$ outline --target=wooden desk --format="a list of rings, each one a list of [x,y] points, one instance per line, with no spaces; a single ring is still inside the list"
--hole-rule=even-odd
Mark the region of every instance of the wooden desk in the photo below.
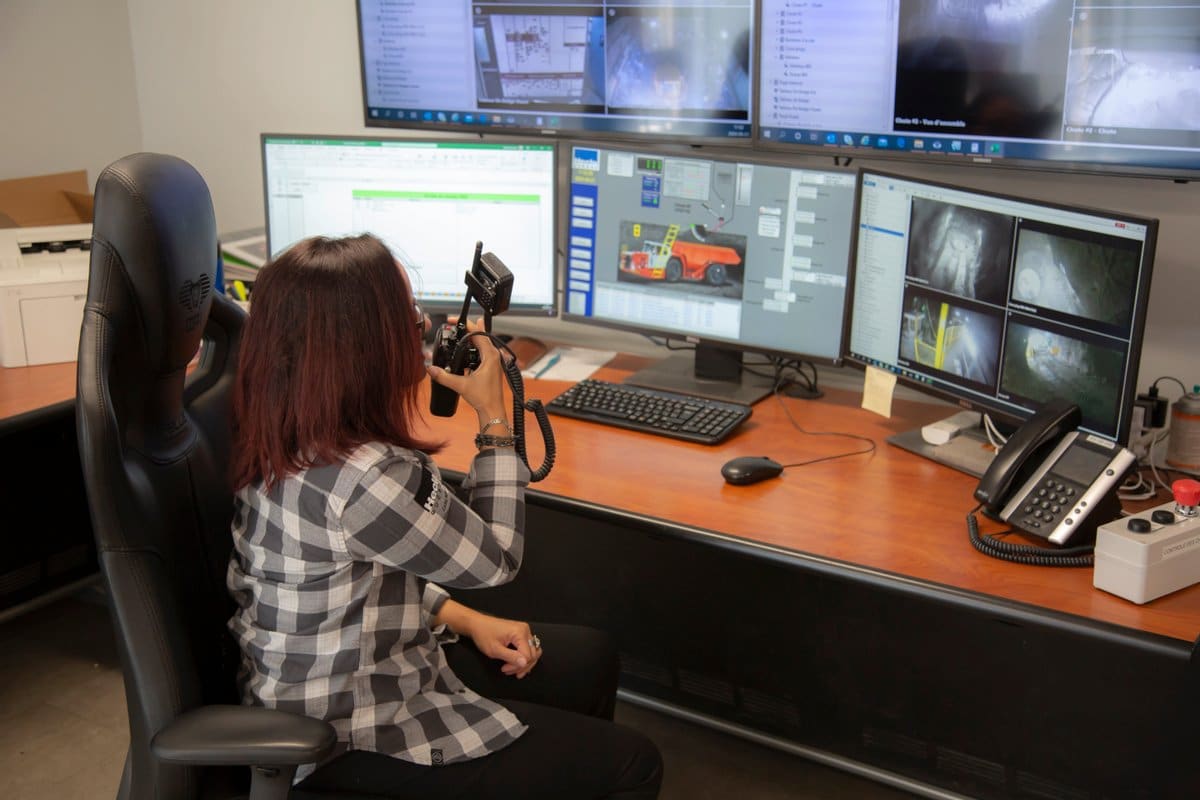
[[[531,487],[536,491],[745,540],[751,544],[814,556],[1147,632],[1192,642],[1200,635],[1200,584],[1140,606],[1093,588],[1091,569],[1037,568],[996,560],[974,551],[967,538],[964,516],[973,508],[976,479],[884,443],[887,437],[945,416],[945,406],[897,400],[890,420],[859,408],[858,393],[828,388],[820,402],[770,398],[755,405],[752,418],[727,442],[712,448],[553,416],[558,446],[556,465],[548,479]],[[806,435],[794,430],[785,413],[784,403],[805,431],[845,431],[871,437],[878,443],[875,453],[785,470],[781,478],[743,487],[727,485],[719,473],[722,463],[738,455],[767,455],[785,464],[862,448],[862,442],[844,437]],[[473,416],[459,411],[449,446],[438,462],[454,470],[465,470],[473,453]],[[619,380],[645,361],[630,357],[620,357],[595,377]],[[531,381],[528,394],[547,401],[570,385],[562,382]],[[540,440],[529,416],[530,459],[536,465],[541,459]],[[997,531],[1001,526],[981,519],[982,531]]]
[[[64,363],[15,368],[0,368],[0,420],[34,411],[75,397],[76,363]]]
[[[5,509],[4,546],[0,553],[0,620],[15,616],[94,580],[98,569],[76,444],[74,414],[75,363],[67,363],[21,368],[0,368],[0,505]]]
[[[975,479],[884,443],[887,436],[945,416],[945,407],[897,400],[892,420],[861,410],[857,392],[828,388],[820,402],[767,398],[738,433],[720,446],[708,447],[553,416],[558,458],[552,474],[529,493],[527,558],[519,576],[508,586],[465,595],[467,601],[501,614],[553,621],[582,621],[615,631],[622,645],[622,687],[629,698],[747,734],[907,788],[974,797],[1170,797],[1200,787],[1200,772],[1177,749],[1196,710],[1200,676],[1192,645],[1200,631],[1200,585],[1140,606],[1093,589],[1091,569],[1025,567],[984,556],[969,546],[964,515],[972,508]],[[857,440],[799,433],[788,422],[784,405],[808,432],[849,431],[877,441],[876,453],[789,469],[778,479],[743,488],[724,484],[719,467],[735,455],[768,455],[786,464],[860,448]],[[438,460],[446,469],[463,472],[473,454],[474,415],[463,410],[432,428],[449,439]],[[619,380],[643,362],[625,356],[596,375]],[[530,384],[529,395],[548,400],[568,384],[539,381]],[[540,442],[529,417],[530,461],[541,463]]]
[[[814,555],[1191,642],[1200,634],[1200,584],[1140,606],[1092,588],[1090,569],[1037,569],[988,558],[972,550],[965,533],[964,514],[973,507],[974,478],[885,444],[886,437],[944,416],[944,407],[898,399],[889,420],[860,408],[857,393],[831,388],[819,402],[769,399],[756,405],[752,417],[735,436],[719,447],[707,447],[554,417],[559,444],[556,466],[547,480],[532,487],[537,491],[744,539],[752,543]],[[0,420],[74,398],[75,363],[0,370]],[[746,487],[727,486],[719,474],[720,465],[736,455],[768,455],[785,464],[859,448],[858,441],[834,436],[805,436],[790,427],[782,402],[807,431],[848,431],[871,437],[879,443],[874,454],[789,469],[781,478]],[[451,469],[465,470],[473,453],[470,415],[462,412],[451,423],[457,432],[440,461]],[[646,362],[643,358],[620,356],[596,377],[618,380]],[[563,382],[530,381],[529,395],[547,401],[569,386]],[[530,430],[530,458],[541,462],[540,439]],[[446,430],[439,419],[432,427],[439,434]],[[660,489],[631,492],[630,485]],[[884,535],[863,535],[873,527]]]
[[[964,516],[973,505],[974,479],[883,443],[887,436],[944,416],[944,407],[897,400],[891,420],[861,410],[856,392],[828,388],[820,402],[768,399],[756,405],[752,419],[726,443],[710,448],[554,416],[558,455],[552,475],[529,491],[526,558],[519,577],[507,587],[459,594],[470,603],[498,613],[550,621],[584,622],[609,629],[619,637],[625,695],[905,787],[946,797],[1194,797],[1200,773],[1180,744],[1190,742],[1200,680],[1192,645],[1200,629],[1200,586],[1139,606],[1091,588],[1091,570],[1029,567],[990,559],[969,547]],[[789,469],[782,477],[750,487],[729,487],[720,476],[720,465],[736,455],[769,455],[785,464],[859,448],[859,441],[795,432],[784,412],[785,405],[808,432],[851,431],[877,440],[876,453]],[[22,411],[21,402],[53,402],[68,393],[73,367],[0,371],[0,396],[7,414]],[[437,460],[450,473],[466,471],[473,453],[474,415],[461,403],[458,416],[429,424],[448,444]],[[621,356],[597,376],[619,380],[645,361]],[[548,401],[568,384],[533,380],[528,394]],[[528,418],[531,462],[540,463],[542,450],[532,418]]]

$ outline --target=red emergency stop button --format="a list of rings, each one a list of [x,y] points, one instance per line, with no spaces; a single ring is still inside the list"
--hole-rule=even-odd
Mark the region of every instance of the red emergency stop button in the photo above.
[[[1196,506],[1200,501],[1200,482],[1192,479],[1181,479],[1175,481],[1172,486],[1175,501],[1182,506]]]

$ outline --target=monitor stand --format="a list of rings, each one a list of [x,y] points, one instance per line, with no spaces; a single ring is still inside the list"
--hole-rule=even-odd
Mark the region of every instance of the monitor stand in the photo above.
[[[995,454],[995,450],[990,443],[981,425],[961,431],[958,435],[941,445],[932,445],[925,441],[920,428],[914,429],[893,435],[887,439],[888,443],[978,478],[982,476],[990,464]]]
[[[741,368],[741,351],[698,345],[694,354],[682,353],[670,356],[626,378],[626,382],[639,386],[681,393],[716,400],[737,402],[750,405],[771,394],[774,388],[772,378],[750,374]]]

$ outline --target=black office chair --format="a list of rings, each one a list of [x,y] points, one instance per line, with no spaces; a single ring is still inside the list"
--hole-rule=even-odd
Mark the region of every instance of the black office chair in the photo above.
[[[224,625],[234,609],[224,583],[231,547],[232,497],[227,477],[230,445],[229,403],[244,313],[215,289],[214,276],[218,250],[212,201],[203,179],[188,163],[170,156],[137,153],[104,169],[96,185],[94,234],[87,302],[80,340],[76,419],[82,466],[100,564],[108,590],[123,665],[131,739],[119,795],[122,800],[243,797],[248,783],[251,799],[264,800],[287,797],[297,765],[317,761],[332,751],[334,729],[323,721],[238,704],[234,678],[239,660],[237,646]],[[197,366],[187,370],[203,339]]]

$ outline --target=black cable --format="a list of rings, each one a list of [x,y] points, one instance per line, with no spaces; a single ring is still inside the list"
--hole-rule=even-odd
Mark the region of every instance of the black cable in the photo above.
[[[816,365],[811,362],[797,359],[787,359],[777,358],[773,360],[775,368],[773,379],[775,389],[788,389],[788,395],[802,399],[817,399],[824,396],[818,385],[818,375]],[[811,371],[811,377],[805,370],[806,365]]]
[[[997,536],[1015,532],[1015,528],[984,537],[980,534],[975,514],[983,505],[979,504],[966,515],[968,536],[973,547],[981,553],[998,559],[1035,566],[1083,567],[1090,566],[1094,563],[1094,546],[1090,545],[1067,548],[1051,551],[1045,548],[1030,545],[1016,544],[999,540]]]
[[[813,436],[835,436],[860,440],[868,443],[868,447],[861,449],[782,465],[784,469],[802,466],[854,456],[874,453],[877,445],[873,439],[858,434],[832,431],[809,431],[800,426],[792,415],[785,402],[782,392],[783,387],[777,384],[773,393],[778,400],[792,426],[802,434]]]
[[[548,414],[539,398],[525,400],[523,378],[515,355],[508,345],[495,335],[478,331],[470,333],[461,340],[458,346],[462,347],[473,336],[487,336],[497,348],[508,354],[508,359],[502,359],[503,369],[513,396],[513,410],[512,429],[515,449],[522,461],[531,471],[531,482],[538,482],[547,477],[553,466],[556,455],[556,445]],[[544,457],[542,465],[534,471],[527,458],[524,415],[526,411],[534,413],[544,444]]]
[[[523,378],[515,356],[504,363],[504,368],[513,396],[513,434],[518,455],[531,471],[531,482],[538,482],[547,477],[553,466],[556,454],[556,446],[548,415],[541,401],[536,398],[526,400],[524,396]],[[543,464],[535,471],[529,464],[526,449],[524,413],[527,409],[534,414],[545,446]]]
[[[774,385],[778,375],[778,371],[776,363],[772,360],[761,362],[755,362],[751,363],[743,362],[741,368],[742,372],[746,373],[753,376],[767,379],[772,381]],[[771,372],[765,372],[760,369],[764,367],[769,368]]]
[[[1180,387],[1181,391],[1184,395],[1188,394],[1188,391],[1181,380],[1173,376],[1161,376],[1151,383],[1151,388],[1157,390],[1157,385],[1160,381],[1167,380],[1175,382]]]

